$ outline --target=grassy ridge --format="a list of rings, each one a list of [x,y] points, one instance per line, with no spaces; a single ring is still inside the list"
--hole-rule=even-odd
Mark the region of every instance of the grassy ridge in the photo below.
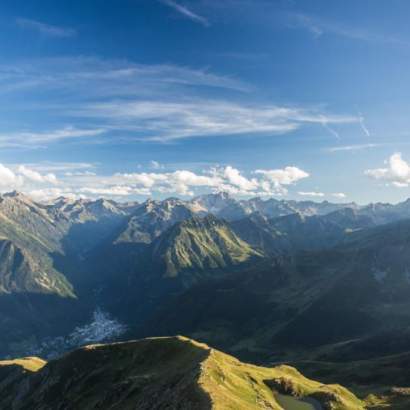
[[[153,410],[166,408],[173,409],[258,410],[262,408],[276,410],[282,409],[276,399],[278,393],[299,397],[309,397],[321,404],[324,409],[345,410],[364,410],[364,403],[346,389],[338,385],[326,385],[306,378],[295,369],[287,366],[265,368],[243,363],[232,357],[188,338],[179,337],[151,338],[137,341],[105,345],[92,345],[73,352],[42,367],[40,362],[38,371],[16,381],[0,398],[0,408],[8,408],[18,394],[20,401],[15,409],[42,408],[96,408]]]
[[[9,360],[0,361],[0,367],[14,366],[15,365],[22,367],[25,370],[31,372],[37,372],[47,364],[47,362],[40,358],[36,357],[27,357],[25,358],[24,358]]]

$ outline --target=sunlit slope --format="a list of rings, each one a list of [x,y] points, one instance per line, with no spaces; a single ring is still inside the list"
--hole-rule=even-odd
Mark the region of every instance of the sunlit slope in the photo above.
[[[326,409],[345,410],[364,409],[362,402],[346,389],[337,385],[326,385],[307,379],[294,369],[287,366],[267,368],[242,363],[236,359],[185,337],[164,337],[115,344],[87,346],[50,363],[33,374],[28,373],[0,395],[0,407],[19,409],[79,408],[83,409],[137,409],[141,410],[168,409],[210,409],[225,410],[282,409],[276,399],[278,392],[300,398],[310,397]]]
[[[74,295],[72,286],[65,277],[54,269],[50,260],[44,255],[38,253],[34,254],[27,249],[22,249],[12,242],[8,240],[0,240],[0,294],[20,293],[24,292],[54,294],[64,297],[73,297]]]
[[[6,360],[0,361],[0,368],[5,367],[14,366],[18,366],[27,371],[32,372],[36,372],[42,368],[47,364],[47,362],[40,358],[36,357],[27,357],[23,358],[10,360]]]
[[[220,269],[246,262],[253,257],[262,257],[261,253],[253,249],[249,244],[237,237],[225,222],[210,215],[204,218],[193,218],[177,224],[163,235],[154,243],[153,260],[162,262],[164,266],[166,276],[172,277],[183,271],[202,271],[207,270]]]

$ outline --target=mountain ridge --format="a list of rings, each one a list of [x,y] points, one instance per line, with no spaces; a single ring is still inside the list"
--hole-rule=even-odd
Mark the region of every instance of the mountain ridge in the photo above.
[[[264,408],[275,410],[281,410],[279,392],[297,403],[307,398],[324,407],[339,410],[364,410],[364,402],[343,387],[335,385],[326,385],[307,379],[296,370],[287,366],[265,368],[243,363],[232,357],[186,337],[174,337],[152,338],[106,345],[90,345],[70,353],[45,365],[41,363],[34,369],[2,380],[0,371],[0,383],[7,385],[7,393],[0,397],[0,405],[5,408],[11,406],[17,410],[32,408],[73,408],[150,409],[185,409],[248,410]]]

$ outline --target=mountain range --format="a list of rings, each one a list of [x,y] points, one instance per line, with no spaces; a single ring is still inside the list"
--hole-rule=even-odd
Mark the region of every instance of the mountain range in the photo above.
[[[374,368],[388,357],[407,355],[410,338],[410,200],[395,205],[378,203],[362,206],[354,203],[304,202],[256,198],[240,201],[224,193],[205,195],[189,200],[174,198],[125,203],[102,199],[92,200],[59,198],[51,203],[38,203],[20,192],[0,195],[0,355],[4,358],[41,354],[44,358],[57,357],[65,351],[89,343],[181,334],[203,341],[243,359],[263,364],[288,363],[302,369],[306,375],[324,382],[342,382],[363,400],[365,392],[407,387],[400,376],[400,362],[392,359],[389,374],[376,379],[366,371],[354,378],[345,377],[348,368],[361,369],[355,364],[366,359],[366,368]]]

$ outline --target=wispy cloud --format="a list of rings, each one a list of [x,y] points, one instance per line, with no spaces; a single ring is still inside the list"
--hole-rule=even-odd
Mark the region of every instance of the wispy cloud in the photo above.
[[[339,22],[326,20],[313,15],[302,13],[287,13],[285,17],[288,27],[293,28],[303,29],[307,31],[316,38],[319,38],[327,34],[330,34],[339,36],[354,40],[377,43],[401,45],[402,46],[408,46],[410,43],[404,40],[395,37],[389,34],[378,33],[362,27],[356,27],[345,25]]]
[[[89,57],[73,57],[69,58],[51,58],[32,60],[28,62],[22,62],[11,65],[0,64],[0,93],[11,92],[17,92],[44,89],[69,91],[76,95],[86,87],[88,95],[102,97],[132,95],[157,95],[161,93],[171,93],[184,88],[184,94],[188,94],[195,87],[207,87],[217,90],[231,90],[243,92],[248,92],[253,89],[250,85],[236,78],[211,72],[208,68],[197,68],[168,64],[149,65],[117,60],[105,60]]]
[[[151,160],[150,163],[150,168],[157,170],[162,169],[164,169],[165,168],[163,164],[162,164],[157,161],[153,160]]]
[[[367,137],[370,137],[370,132],[365,123],[365,120],[363,116],[359,112],[359,124],[362,130]]]
[[[330,132],[330,134],[334,136],[336,139],[340,139],[340,136],[338,132],[334,129],[329,126],[329,121],[326,117],[322,116],[319,117],[320,121],[320,122],[325,129]]]
[[[325,124],[329,130],[328,124],[348,124],[358,122],[357,116],[326,116],[322,113],[307,109],[278,106],[267,106],[262,104],[248,105],[223,101],[199,99],[182,102],[140,101],[120,101],[88,105],[73,114],[90,118],[98,118],[107,122],[114,128],[120,128],[132,130],[143,139],[154,141],[169,141],[192,137],[231,135],[268,135],[287,134],[308,124]]]
[[[72,37],[76,35],[76,30],[71,28],[61,27],[44,23],[39,21],[34,20],[20,17],[16,19],[16,24],[23,29],[32,30],[47,36],[54,37],[58,37],[63,38]]]
[[[29,163],[25,164],[28,168],[33,169],[41,173],[75,173],[84,173],[91,172],[90,170],[95,168],[96,164],[81,162],[64,162],[42,161],[44,162],[33,163]],[[10,166],[17,169],[19,165],[15,164]]]
[[[39,147],[53,142],[70,139],[95,137],[105,133],[107,131],[101,128],[95,129],[81,129],[70,126],[64,128],[45,132],[20,132],[4,134],[0,134],[0,147],[6,148],[15,147]]]
[[[352,145],[338,146],[332,147],[327,149],[328,152],[332,152],[349,151],[356,151],[369,149],[373,148],[384,145],[382,144],[374,144],[371,143],[367,144],[360,144]]]
[[[300,13],[292,13],[287,15],[289,19],[291,27],[302,28],[306,29],[308,31],[316,38],[320,37],[324,33],[324,29],[321,24],[314,20],[311,16]]]
[[[7,112],[0,103],[0,115],[10,115],[11,110],[30,112],[30,118],[36,118],[31,131],[26,123],[24,130],[0,130],[0,147],[31,147],[45,145],[63,140],[76,138],[95,143],[113,141],[126,143],[140,140],[163,142],[191,138],[226,136],[266,136],[287,134],[304,127],[323,126],[336,137],[341,126],[358,123],[361,119],[356,115],[333,114],[313,107],[275,105],[258,101],[248,91],[252,88],[238,79],[213,73],[208,70],[170,65],[145,65],[115,61],[108,61],[92,58],[58,58],[37,60],[12,66],[0,64],[0,98],[2,92],[13,95],[14,106],[7,105]],[[58,126],[51,131],[43,131],[38,127],[42,120],[49,121],[51,117],[56,124],[76,124],[76,127]],[[47,103],[43,98],[46,91]],[[64,95],[64,104],[60,103]]]
[[[160,0],[161,2],[162,3],[170,7],[185,17],[189,19],[206,27],[210,26],[210,24],[208,20],[204,17],[194,12],[185,6],[182,5],[172,0]]]
[[[298,195],[302,196],[313,197],[323,197],[326,195],[322,192],[312,191],[304,192],[306,191],[300,191],[299,190]]]
[[[299,190],[298,195],[307,197],[318,198],[326,197],[326,196],[335,198],[339,199],[343,199],[346,198],[346,194],[345,194],[341,192],[331,193],[326,193],[328,194],[318,191],[300,191]]]

